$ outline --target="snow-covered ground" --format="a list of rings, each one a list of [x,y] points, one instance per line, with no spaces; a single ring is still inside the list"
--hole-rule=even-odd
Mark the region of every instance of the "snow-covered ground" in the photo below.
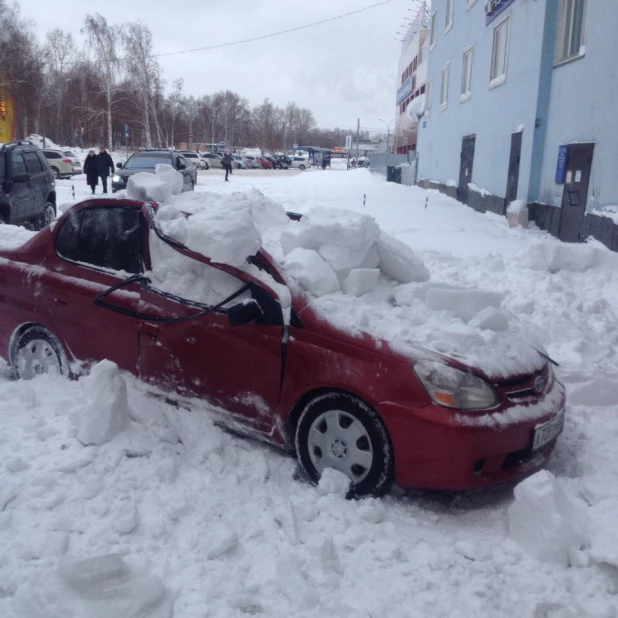
[[[528,319],[548,351],[562,366],[556,371],[568,390],[567,426],[545,471],[518,485],[462,494],[394,491],[380,500],[346,501],[335,474],[315,488],[298,478],[295,460],[271,448],[231,435],[214,425],[207,409],[187,411],[146,396],[140,382],[104,363],[96,367],[97,375],[70,382],[46,375],[27,383],[10,381],[7,369],[0,377],[0,616],[5,617],[226,617],[247,616],[462,617],[608,618],[618,616],[618,417],[618,258],[599,244],[565,245],[537,229],[511,229],[505,218],[475,212],[438,193],[386,183],[363,171],[312,170],[296,175],[232,176],[231,180],[200,173],[197,190],[225,194],[254,187],[292,211],[304,213],[317,206],[350,209],[373,216],[383,230],[411,246],[438,282],[499,292],[505,309]],[[84,177],[57,182],[59,203],[69,204],[89,196]]]

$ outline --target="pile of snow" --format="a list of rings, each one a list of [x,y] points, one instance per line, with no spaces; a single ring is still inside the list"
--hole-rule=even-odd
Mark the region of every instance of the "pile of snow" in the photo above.
[[[94,366],[89,376],[84,379],[84,383],[87,387],[87,395],[85,403],[72,413],[78,429],[77,438],[82,444],[99,446],[108,442],[121,432],[125,430],[129,423],[129,410],[127,398],[127,388],[125,380],[120,374],[118,366],[109,360],[102,360]]]
[[[129,177],[127,182],[126,195],[129,199],[144,201],[151,201],[162,203],[168,202],[172,195],[177,195],[182,192],[183,184],[183,175],[168,164],[157,164],[155,168],[155,174],[144,172],[139,172]]]
[[[528,209],[526,200],[515,200],[510,202],[507,208],[507,219],[510,227],[516,227],[520,226],[526,230],[528,227]]]
[[[545,239],[531,243],[527,249],[526,258],[531,269],[542,270],[554,273],[561,271],[575,273],[583,273],[597,266],[618,266],[618,254],[611,252],[605,245],[592,238],[585,243],[561,243],[549,241]]]
[[[53,141],[38,134],[32,134],[25,140],[40,148],[53,149],[58,150],[63,148],[53,142]]]

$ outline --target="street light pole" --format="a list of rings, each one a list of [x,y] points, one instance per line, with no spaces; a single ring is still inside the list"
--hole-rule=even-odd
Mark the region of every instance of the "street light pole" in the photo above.
[[[384,123],[387,127],[387,135],[386,152],[387,156],[389,154],[390,140],[390,127],[393,121],[392,119],[388,124],[384,121],[385,120],[380,119],[380,122]]]

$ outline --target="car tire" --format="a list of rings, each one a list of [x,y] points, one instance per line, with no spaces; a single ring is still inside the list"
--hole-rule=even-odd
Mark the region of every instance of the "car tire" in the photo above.
[[[11,364],[14,378],[28,380],[42,374],[54,374],[62,376],[69,376],[68,360],[60,343],[48,330],[41,326],[33,326],[19,335],[11,346]]]
[[[51,168],[55,179],[58,180],[60,179],[60,172],[58,168],[52,166]]]
[[[300,165],[299,166],[299,170],[303,171],[305,170],[305,166],[306,165],[302,164]]]
[[[327,393],[311,401],[302,412],[297,425],[295,437],[296,452],[301,468],[312,483],[317,484],[324,469],[328,467],[337,469],[347,475],[351,481],[347,498],[357,498],[382,495],[389,489],[394,477],[394,457],[392,445],[385,425],[373,409],[358,398],[345,393]]]
[[[205,168],[204,168],[206,171],[210,169],[210,166],[207,164],[205,164]]]
[[[41,230],[51,224],[56,218],[56,210],[54,205],[48,200],[45,205],[43,213],[39,217],[36,222],[36,229]]]

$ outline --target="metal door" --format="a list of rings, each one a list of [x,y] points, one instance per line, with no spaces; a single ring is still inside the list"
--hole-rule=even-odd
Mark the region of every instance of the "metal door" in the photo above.
[[[511,202],[517,199],[518,182],[519,176],[522,140],[523,132],[512,133],[511,144],[511,148],[509,162],[507,181],[506,198],[507,205]]]
[[[460,170],[458,193],[458,199],[466,205],[468,202],[468,185],[472,179],[472,174],[475,146],[475,136],[468,136],[463,138],[462,142]]]
[[[578,242],[581,237],[581,232],[584,220],[592,162],[594,148],[594,144],[570,144],[568,154],[568,162],[562,204],[559,238],[566,242]]]

